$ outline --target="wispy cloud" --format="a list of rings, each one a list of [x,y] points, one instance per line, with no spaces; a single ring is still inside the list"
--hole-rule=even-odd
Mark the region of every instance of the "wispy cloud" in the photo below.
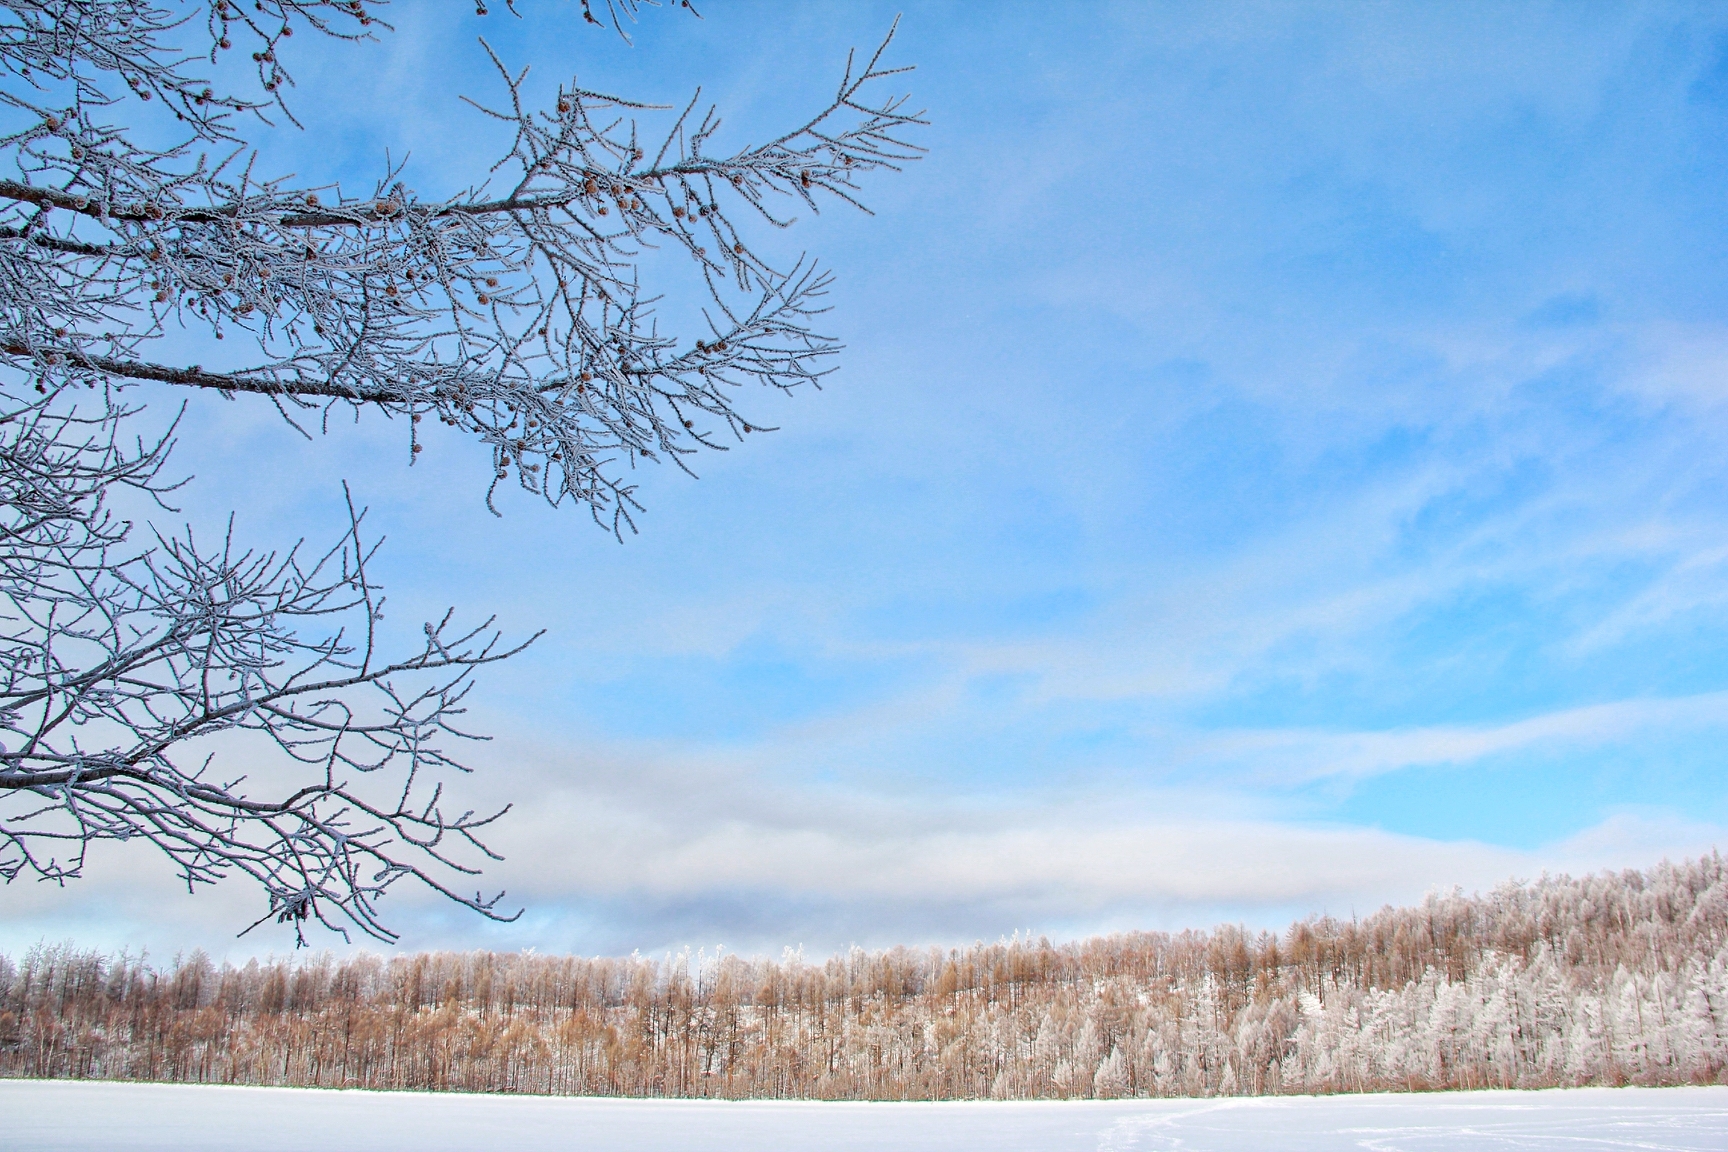
[[[1351,732],[1299,729],[1271,729],[1209,733],[1191,740],[1189,754],[1217,763],[1251,766],[1247,771],[1263,780],[1289,783],[1334,776],[1361,777],[1415,766],[1463,764],[1522,750],[1550,755],[1624,743],[1656,730],[1670,738],[1717,732],[1728,727],[1728,692],[1715,692],[1677,699],[1630,700],[1561,710],[1499,725],[1451,725]]]

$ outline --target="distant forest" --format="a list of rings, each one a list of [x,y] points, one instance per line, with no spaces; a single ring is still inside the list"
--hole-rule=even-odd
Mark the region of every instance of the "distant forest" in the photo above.
[[[1312,917],[1277,935],[1223,927],[1210,932],[1132,933],[1063,944],[1017,939],[953,950],[856,951],[821,962],[694,956],[604,959],[490,952],[298,957],[218,967],[199,952],[161,968],[127,957],[46,945],[0,962],[0,1075],[310,1086],[634,1096],[859,1099],[1058,1098],[1253,1094],[1728,1082],[1728,871],[1715,855],[1676,866],[1505,886],[1486,896],[1432,895],[1418,907],[1384,910],[1359,921]]]

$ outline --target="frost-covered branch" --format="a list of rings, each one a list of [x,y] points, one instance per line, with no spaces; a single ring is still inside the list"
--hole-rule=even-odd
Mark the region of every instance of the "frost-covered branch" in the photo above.
[[[426,624],[423,648],[390,661],[381,657],[376,630],[383,600],[366,570],[373,553],[352,510],[345,538],[319,555],[251,553],[227,538],[208,548],[187,532],[131,553],[131,525],[110,513],[104,499],[119,484],[158,496],[168,440],[127,448],[116,437],[128,411],[111,406],[100,418],[54,416],[45,401],[0,413],[0,481],[7,488],[0,540],[0,878],[76,879],[92,843],[145,840],[171,858],[189,887],[242,873],[266,889],[271,914],[296,925],[306,918],[388,939],[376,902],[396,882],[411,877],[495,919],[498,898],[456,891],[455,883],[493,855],[479,835],[500,813],[449,812],[442,795],[443,780],[466,769],[448,751],[450,741],[473,738],[457,727],[473,669],[513,655],[487,623],[464,629],[446,618]],[[272,785],[219,774],[211,741],[239,746],[268,779],[291,767],[293,783]]]
[[[567,84],[544,109],[529,103],[519,74],[494,57],[504,100],[477,108],[512,131],[508,152],[465,191],[427,199],[392,168],[362,195],[259,176],[260,157],[229,147],[234,101],[198,118],[176,107],[193,136],[170,150],[142,148],[106,119],[115,101],[88,80],[72,87],[65,108],[40,93],[4,93],[17,125],[0,143],[15,158],[17,176],[0,181],[0,356],[41,387],[143,380],[273,396],[288,409],[346,403],[421,420],[428,413],[487,444],[494,464],[487,495],[507,478],[557,504],[569,498],[619,533],[636,507],[628,475],[640,462],[687,459],[761,427],[745,411],[747,385],[788,391],[827,375],[840,344],[816,328],[830,277],[807,257],[780,266],[751,248],[749,220],[776,231],[829,196],[861,207],[862,177],[918,158],[905,131],[923,122],[899,97],[872,98],[868,91],[902,70],[881,64],[893,32],[865,62],[849,62],[830,103],[794,130],[765,144],[713,155],[719,116],[692,101],[649,150],[636,119],[647,107]],[[703,330],[683,337],[662,330],[654,307],[679,285],[648,285],[641,258],[654,248],[681,253],[705,302]],[[207,338],[214,367],[164,364],[148,348],[170,332]],[[178,60],[149,83],[168,95],[197,87]],[[350,6],[280,4],[282,18],[343,15]],[[249,26],[273,58],[281,37],[253,19]],[[226,340],[238,336],[256,350],[242,363]],[[126,60],[127,40],[102,59]],[[148,28],[178,27],[159,13]],[[411,459],[423,446],[410,432]]]
[[[93,843],[144,839],[169,857],[190,887],[242,874],[265,889],[270,917],[389,937],[377,900],[406,877],[496,919],[499,899],[457,889],[491,854],[481,835],[501,813],[458,812],[446,802],[443,782],[465,769],[450,753],[474,670],[515,653],[490,627],[427,622],[423,648],[393,659],[378,648],[379,597],[357,515],[327,551],[264,551],[136,525],[114,511],[117,495],[162,505],[171,435],[127,441],[147,386],[263,396],[290,422],[342,406],[405,417],[410,463],[423,451],[417,427],[430,414],[488,447],[487,501],[507,479],[555,504],[574,502],[621,538],[636,505],[629,473],[651,459],[678,463],[757,430],[746,390],[819,384],[840,346],[816,328],[830,277],[806,256],[776,264],[751,243],[830,201],[862,206],[862,179],[919,157],[906,133],[924,121],[898,97],[880,95],[891,33],[866,61],[849,61],[831,100],[797,128],[763,145],[717,150],[718,116],[694,100],[645,143],[647,106],[566,84],[542,107],[497,56],[498,100],[474,107],[506,132],[499,158],[458,190],[423,195],[392,165],[362,193],[275,175],[245,140],[255,122],[291,116],[284,53],[308,36],[355,42],[387,29],[385,0],[7,0],[0,8],[0,516],[0,878],[75,879]],[[227,93],[206,76],[234,51],[250,51],[259,93]],[[649,0],[583,1],[582,18],[625,32]],[[697,301],[698,333],[664,332],[654,309],[665,298]],[[649,283],[669,262],[686,276]],[[238,753],[249,775],[224,767]]]

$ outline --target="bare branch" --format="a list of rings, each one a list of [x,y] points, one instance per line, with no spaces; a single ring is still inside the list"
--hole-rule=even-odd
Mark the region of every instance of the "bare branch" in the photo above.
[[[380,596],[368,577],[359,511],[340,544],[315,557],[244,552],[230,537],[207,549],[188,532],[126,555],[130,526],[107,515],[102,499],[117,483],[155,493],[168,442],[129,452],[114,437],[127,412],[111,407],[95,418],[53,417],[46,401],[0,415],[0,453],[8,486],[0,584],[0,792],[13,798],[0,817],[0,877],[29,873],[59,883],[79,876],[90,843],[144,838],[169,855],[190,887],[242,873],[265,888],[272,914],[392,938],[377,915],[378,898],[409,876],[490,917],[507,919],[491,899],[460,894],[445,875],[473,875],[480,860],[497,858],[478,837],[499,814],[447,813],[439,800],[442,778],[467,769],[446,750],[446,741],[475,739],[455,728],[474,669],[521,652],[523,645],[502,646],[488,623],[466,630],[429,621],[421,650],[392,661],[378,660],[373,622]],[[318,777],[281,798],[258,797],[240,780],[216,780],[196,749],[218,735],[252,746],[254,762],[311,767]]]
[[[457,890],[493,854],[483,833],[500,814],[449,809],[444,786],[468,770],[450,749],[473,737],[458,727],[475,670],[519,652],[486,623],[426,622],[424,645],[397,657],[379,651],[380,595],[357,510],[334,546],[272,553],[133,524],[109,510],[122,488],[166,507],[169,436],[127,444],[131,391],[151,384],[265,396],[287,419],[342,404],[405,418],[410,461],[423,451],[417,428],[429,413],[490,449],[486,501],[508,480],[556,505],[569,500],[621,539],[638,507],[629,478],[639,463],[689,460],[762,428],[747,412],[748,389],[819,386],[841,345],[817,328],[830,275],[802,256],[778,265],[752,248],[745,224],[778,231],[833,198],[862,207],[862,177],[918,158],[906,134],[924,121],[899,98],[875,98],[892,32],[861,69],[850,62],[829,106],[772,142],[717,155],[718,116],[694,100],[665,125],[650,163],[639,118],[660,110],[567,84],[541,109],[495,54],[501,100],[474,108],[508,130],[509,145],[489,171],[455,194],[421,197],[392,166],[363,194],[262,176],[240,128],[247,116],[289,115],[283,54],[298,30],[353,41],[384,29],[382,0],[12,0],[0,6],[4,171],[0,178],[0,759],[0,878],[76,879],[92,843],[143,839],[171,859],[189,888],[241,875],[265,889],[269,919],[391,938],[377,903],[396,882],[411,878],[495,920],[500,899]],[[241,40],[253,49],[260,95],[218,93],[199,72]],[[683,337],[663,332],[655,308],[665,296],[696,300],[706,327]],[[583,18],[626,32],[648,0],[583,1]],[[179,145],[147,147],[112,119],[171,115]],[[655,248],[684,257],[685,284],[650,285],[643,257]],[[171,336],[201,362],[171,365],[157,342]],[[238,747],[255,779],[217,774]]]
[[[781,269],[754,251],[734,214],[739,209],[777,229],[792,221],[772,206],[779,200],[817,210],[822,193],[862,207],[860,180],[866,172],[896,169],[920,153],[902,134],[923,121],[898,98],[869,102],[864,88],[898,73],[879,64],[893,32],[861,70],[849,66],[831,104],[791,133],[723,157],[706,154],[720,123],[712,110],[693,124],[694,105],[671,123],[649,166],[634,118],[645,107],[569,84],[545,111],[528,106],[518,76],[497,61],[505,102],[481,111],[512,129],[513,141],[492,172],[513,174],[506,194],[490,195],[482,183],[452,198],[422,200],[392,168],[364,196],[255,178],[255,160],[143,148],[92,118],[93,105],[62,111],[6,97],[38,125],[11,138],[19,176],[0,180],[0,274],[28,287],[0,317],[0,348],[47,388],[71,381],[147,381],[269,395],[285,402],[344,402],[417,418],[429,412],[485,442],[494,462],[487,495],[507,478],[555,504],[572,500],[620,535],[636,506],[628,473],[652,459],[678,463],[761,427],[744,409],[747,385],[786,390],[819,383],[841,346],[815,326],[830,279],[806,259]],[[669,291],[644,284],[640,257],[654,247],[683,252],[709,305],[709,329],[683,338],[661,332],[655,305]],[[230,336],[250,338],[260,355],[255,369],[164,368],[144,349],[176,328],[211,341],[209,361],[233,365]],[[632,2],[610,9],[614,22],[638,11]],[[410,422],[409,457],[422,451]]]

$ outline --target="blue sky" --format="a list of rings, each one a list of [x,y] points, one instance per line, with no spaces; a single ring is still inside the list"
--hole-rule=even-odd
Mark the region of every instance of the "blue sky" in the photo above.
[[[765,243],[812,251],[838,273],[829,327],[848,343],[843,369],[823,392],[748,402],[778,432],[699,462],[700,481],[666,470],[642,474],[642,533],[621,546],[580,516],[515,499],[486,514],[482,454],[437,436],[410,471],[404,427],[368,416],[306,445],[262,407],[195,397],[178,462],[196,475],[185,516],[267,541],[328,536],[346,478],[387,538],[384,577],[404,637],[453,602],[545,639],[483,682],[475,798],[518,799],[494,876],[529,908],[520,924],[498,929],[404,895],[396,901],[406,943],[610,952],[699,944],[745,951],[962,941],[1011,933],[1278,923],[1552,871],[1640,866],[1728,845],[1722,752],[1728,700],[1728,11],[1705,5],[974,5],[908,3],[890,59],[930,118],[927,159],[869,189],[873,217],[836,207]],[[426,196],[465,187],[502,148],[494,130],[456,98],[496,94],[477,35],[550,91],[559,79],[670,104],[700,85],[726,116],[722,147],[770,135],[822,103],[852,46],[873,46],[899,6],[708,4],[701,19],[647,11],[630,47],[534,0],[521,21],[450,5],[398,4],[395,33],[355,49],[297,43],[295,109],[307,127],[260,137],[277,170],[368,185],[390,149]],[[60,935],[103,944],[269,948],[283,941],[225,941],[250,892],[179,896],[146,858],[111,856],[80,888],[0,891],[0,948]]]

